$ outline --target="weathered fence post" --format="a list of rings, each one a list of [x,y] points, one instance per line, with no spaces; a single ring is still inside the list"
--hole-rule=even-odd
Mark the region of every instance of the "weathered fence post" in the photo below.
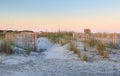
[[[72,33],[72,38],[75,39],[75,32]]]
[[[116,49],[117,47],[117,33],[114,33],[113,36],[113,44]]]
[[[37,50],[37,35],[38,34],[34,33],[34,50]]]

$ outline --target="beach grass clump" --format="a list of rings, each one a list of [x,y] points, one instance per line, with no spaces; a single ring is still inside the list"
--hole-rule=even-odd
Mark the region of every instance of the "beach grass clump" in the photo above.
[[[31,51],[30,49],[27,49],[26,52],[27,55],[30,55]]]
[[[72,33],[70,32],[45,32],[41,34],[40,37],[46,37],[52,41],[54,43],[61,43],[62,45],[66,44],[66,40],[68,40],[72,37]],[[62,39],[64,39],[64,43],[63,41],[61,42]]]
[[[104,51],[103,58],[108,58],[109,56],[109,52],[108,51]]]
[[[96,47],[98,51],[98,54],[103,57],[103,58],[108,57],[109,54],[108,53],[106,50],[106,48],[105,44],[99,41],[98,40]]]
[[[88,61],[88,57],[87,53],[84,53],[83,57],[83,61]]]
[[[69,44],[70,48],[70,52],[71,51],[77,50],[77,47],[74,41],[73,43],[72,40]]]
[[[90,47],[94,47],[96,45],[97,41],[93,39],[90,39],[89,41],[89,45]]]
[[[2,53],[6,53],[7,55],[12,54],[13,50],[12,52],[12,46],[14,46],[14,43],[9,41],[2,40],[0,44],[0,52]]]
[[[96,48],[97,46],[98,54],[102,56],[103,56],[104,52],[105,48],[106,49],[104,44],[103,43],[99,41],[99,43],[98,41]]]
[[[61,39],[59,42],[62,46],[68,43],[67,42],[65,39]]]
[[[78,57],[81,57],[81,54],[80,50],[77,50],[77,53]]]
[[[77,44],[76,46],[75,42],[70,41],[72,42],[69,43],[70,51],[73,51],[74,54],[78,55],[79,58],[81,55],[80,50],[77,49]]]

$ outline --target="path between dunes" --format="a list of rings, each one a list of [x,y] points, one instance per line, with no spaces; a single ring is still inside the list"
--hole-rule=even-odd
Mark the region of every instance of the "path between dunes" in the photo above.
[[[6,61],[4,61],[4,64],[0,64],[0,76],[120,76],[120,63],[116,62],[103,61],[95,62],[91,62],[93,63],[87,62],[79,61],[76,55],[70,53],[67,47],[68,47],[67,45],[63,46],[61,46],[57,44],[56,44],[52,46],[45,51],[41,53],[38,52],[38,54],[31,55],[27,57],[20,57],[22,56],[16,58],[16,56],[8,56],[10,57],[6,58],[5,57]],[[11,60],[16,59],[16,63],[17,64],[11,64]],[[20,62],[21,60],[22,62],[21,64]],[[19,58],[19,63],[18,61]],[[7,60],[8,58],[8,62]],[[22,60],[23,59],[25,60]]]
[[[119,63],[107,62],[106,61],[90,63],[82,62],[74,60],[68,59],[48,59],[44,58],[44,55],[42,55],[38,57],[34,60],[27,62],[23,64],[13,65],[1,65],[0,68],[0,76],[114,76],[112,75],[116,76],[120,76],[120,65]]]

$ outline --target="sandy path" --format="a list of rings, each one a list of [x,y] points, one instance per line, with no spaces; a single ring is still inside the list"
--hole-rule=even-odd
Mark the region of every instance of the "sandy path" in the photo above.
[[[38,59],[29,62],[23,63],[25,64],[13,65],[0,65],[0,76],[114,76],[112,75],[116,76],[120,76],[120,68],[116,66],[120,66],[120,64],[118,63],[100,62],[102,63],[86,63],[79,61],[68,59],[48,59],[44,58],[44,55],[41,55],[36,58]],[[109,64],[110,66],[110,67],[108,66]]]
[[[64,46],[62,47],[58,45],[56,45],[52,47],[48,49],[46,49],[48,50],[42,53],[39,53],[36,57],[31,60],[27,61],[28,62],[18,64],[10,65],[0,64],[0,76],[120,76],[120,63],[118,62],[101,61],[97,62],[93,62],[91,63],[89,62],[85,63],[87,62],[78,61],[76,56],[71,53],[70,54],[66,48],[68,46]],[[13,58],[12,61],[17,58],[15,57],[14,56],[10,58]],[[13,62],[18,62],[19,57],[18,56],[16,61]],[[23,57],[20,59],[24,59],[23,58],[28,60],[29,59]],[[42,39],[42,41],[46,41],[46,39]],[[9,64],[8,61],[7,64]],[[44,48],[43,46],[42,48]]]

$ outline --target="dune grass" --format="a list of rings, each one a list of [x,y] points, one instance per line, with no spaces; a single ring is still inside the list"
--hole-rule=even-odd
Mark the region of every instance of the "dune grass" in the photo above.
[[[5,40],[5,37],[3,33],[0,33],[0,53],[4,53],[8,55],[11,54],[12,54],[12,46],[15,46],[14,42]]]
[[[86,52],[85,52],[83,56],[83,61],[88,61],[88,56]]]
[[[45,33],[41,33],[40,36],[41,37],[46,37],[52,41],[52,42],[56,43],[60,43],[62,45],[66,44],[69,39],[71,39],[72,35],[72,33],[70,32],[43,32]]]
[[[70,51],[74,51],[72,52],[77,55],[79,58],[81,55],[80,49],[79,51],[77,48],[77,46],[75,42],[72,41],[69,43]]]
[[[98,51],[98,54],[102,56],[104,55],[104,50],[106,50],[106,48],[104,44],[102,42],[98,41],[96,47]]]
[[[12,52],[12,46],[14,46],[14,43],[9,41],[1,40],[0,47],[0,52],[3,53],[8,54],[6,55],[12,54],[13,50]]]

